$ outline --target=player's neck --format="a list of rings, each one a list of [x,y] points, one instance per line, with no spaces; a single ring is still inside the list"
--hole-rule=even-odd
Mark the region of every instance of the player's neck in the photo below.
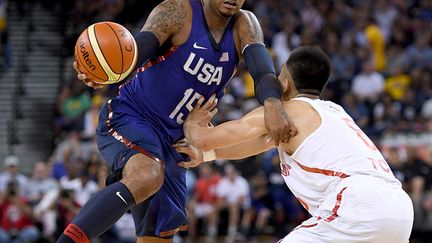
[[[319,99],[320,97],[319,95],[313,94],[303,93],[299,93],[293,98],[299,98],[301,97],[313,99]]]
[[[229,21],[231,17],[227,17],[222,15],[218,10],[211,7],[210,4],[206,4],[205,1],[202,1],[203,8],[205,19],[209,28],[212,30],[224,30]]]

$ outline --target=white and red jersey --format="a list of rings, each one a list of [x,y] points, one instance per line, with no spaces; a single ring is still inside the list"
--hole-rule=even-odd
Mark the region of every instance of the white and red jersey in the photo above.
[[[345,178],[357,175],[366,175],[383,179],[381,181],[385,184],[389,183],[400,187],[400,182],[395,178],[383,156],[373,143],[362,131],[355,123],[351,117],[346,113],[342,107],[332,102],[317,99],[301,98],[295,98],[294,100],[304,101],[311,105],[319,114],[321,118],[321,124],[309,137],[308,136],[290,157],[280,146],[279,148],[279,154],[281,162],[281,172],[286,184],[311,215],[315,215],[317,210],[323,203],[328,196],[338,190],[340,182]]]

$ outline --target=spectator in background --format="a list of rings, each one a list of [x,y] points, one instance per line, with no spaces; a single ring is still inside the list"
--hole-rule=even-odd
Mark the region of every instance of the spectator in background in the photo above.
[[[66,183],[62,184],[63,189],[69,190],[74,192],[75,197],[74,200],[76,202],[81,206],[83,206],[90,198],[92,196],[99,190],[97,183],[91,180],[90,179],[89,174],[88,165],[83,165],[81,170],[80,171],[80,176]]]
[[[71,90],[69,86],[67,85],[63,85],[63,86],[59,88],[59,92],[56,98],[54,116],[54,126],[53,130],[55,139],[60,138],[60,137],[64,131],[64,119],[61,112],[62,106],[65,100],[70,96]]]
[[[74,80],[71,84],[72,88],[71,89],[70,96],[64,99],[63,104],[62,102],[60,112],[63,119],[63,129],[68,130],[74,130],[81,131],[83,128],[83,118],[85,113],[90,107],[91,103],[91,99],[89,94],[84,90],[86,90],[85,86],[82,82],[78,82]]]
[[[55,238],[57,239],[62,233],[64,228],[69,224],[78,212],[80,209],[80,205],[74,200],[75,196],[73,191],[64,189],[60,191],[58,203],[56,206],[57,218],[56,223],[57,221],[57,230],[55,234]]]
[[[280,24],[282,26],[281,31],[277,33],[273,36],[272,43],[272,49],[276,56],[276,60],[275,65],[280,68],[282,65],[289,56],[292,50],[300,45],[300,37],[294,32],[295,26],[295,22],[291,16],[287,16]]]
[[[432,69],[432,48],[430,44],[432,36],[432,32],[430,31],[420,33],[416,36],[415,43],[411,45],[406,49],[405,54],[408,64],[411,68],[413,66],[422,68],[426,68],[430,70]]]
[[[232,164],[226,164],[224,168],[224,176],[217,185],[216,192],[218,199],[219,210],[224,208],[228,209],[229,218],[228,229],[228,240],[234,239],[237,233],[238,225],[240,221],[240,216],[241,210],[249,209],[250,205],[250,201],[249,196],[250,194],[248,182],[245,178],[241,176]]]
[[[389,150],[387,154],[386,159],[389,163],[389,165],[393,173],[397,179],[401,182],[403,187],[406,191],[407,188],[407,184],[406,186],[407,179],[405,173],[405,161],[400,157],[403,157],[399,154],[403,153],[396,147],[392,148],[389,148]]]
[[[94,95],[91,99],[91,107],[85,112],[84,119],[82,135],[83,138],[88,138],[88,139],[96,137],[95,136],[96,130],[98,122],[98,117],[99,111],[101,107],[105,102],[105,98],[103,95],[97,94],[98,95]]]
[[[432,77],[432,69],[429,69],[425,68],[421,70],[421,74],[418,80],[419,80],[418,88],[419,89],[415,90],[417,94],[416,96],[418,97],[417,102],[421,106],[425,100],[432,98],[432,81],[431,83]]]
[[[270,209],[272,205],[271,197],[268,186],[268,182],[264,171],[261,170],[249,180],[250,184],[251,198],[251,207],[245,210],[243,218],[241,224],[241,233],[249,239],[254,236],[261,235],[264,228],[268,223],[271,213]]]
[[[59,187],[57,182],[53,179],[49,177],[49,173],[47,165],[43,162],[36,162],[33,167],[33,173],[32,177],[29,181],[26,195],[28,199],[29,203],[33,208],[35,220],[41,222],[43,229],[43,236],[48,239],[52,238],[52,237],[56,230],[56,213],[54,209],[54,206],[59,194]]]
[[[421,242],[427,242],[431,238],[426,238],[432,229],[432,226],[430,220],[431,214],[429,214],[430,210],[430,194],[431,196],[430,186],[427,186],[427,179],[432,177],[432,169],[425,161],[420,158],[415,145],[407,148],[406,174],[408,181],[408,190],[414,206],[414,215],[417,215],[414,219],[413,231],[412,235],[414,239],[418,239]]]
[[[288,188],[285,183],[281,173],[285,173],[287,172],[281,171],[280,162],[277,149],[273,149],[264,153],[263,162],[263,168],[268,179],[270,193],[273,205],[272,206],[275,231],[274,237],[277,239],[284,237],[284,232],[288,232],[297,225],[306,219],[306,212]]]
[[[384,90],[384,80],[383,75],[376,71],[375,70],[373,62],[370,60],[363,63],[362,68],[362,72],[354,77],[352,83],[352,91],[354,95],[362,101],[367,101],[371,103],[376,102],[380,95]]]
[[[116,222],[114,226],[118,234],[118,238],[117,241],[110,241],[112,242],[131,243],[135,243],[136,241],[136,236],[135,232],[134,221],[132,216],[130,212],[127,212]]]
[[[403,70],[407,67],[407,63],[402,47],[398,45],[390,45],[387,49],[387,63],[386,70],[383,72],[386,74],[390,74],[395,72],[394,68],[402,68],[403,72],[407,70]]]
[[[384,70],[386,66],[385,43],[385,38],[383,33],[372,18],[369,18],[367,23],[365,27],[364,33],[367,40],[367,45],[368,43],[369,50],[373,55],[373,61],[375,70],[379,71],[383,71]]]
[[[76,178],[76,171],[73,171],[73,167],[80,161],[84,153],[82,147],[79,137],[79,133],[76,131],[72,131],[68,134],[64,140],[57,144],[53,155],[55,161],[52,170],[52,177],[55,179],[60,180],[60,184],[62,180],[61,178],[69,174],[70,179]]]
[[[416,212],[419,214],[416,214],[418,224],[416,228],[417,232],[414,233],[416,238],[417,238],[422,242],[429,242],[432,237],[432,192],[430,187],[429,190],[425,191],[419,201],[415,206]],[[412,241],[415,242],[417,241]]]
[[[406,94],[409,88],[409,86],[411,82],[410,76],[404,73],[404,67],[400,65],[395,67],[394,67],[392,71],[390,76],[385,80],[385,90],[390,96],[393,100],[400,101]]]
[[[26,187],[27,187],[28,179],[25,175],[21,174],[18,169],[19,165],[19,161],[18,157],[14,155],[9,155],[11,156],[7,156],[4,160],[4,170],[5,171],[0,174],[0,192],[4,192],[5,191],[7,186],[10,181],[16,181],[18,184],[19,189],[18,192],[22,195],[24,196]]]
[[[376,3],[373,14],[374,19],[377,23],[379,27],[386,42],[390,39],[391,31],[393,24],[398,15],[398,12],[396,8],[389,3],[389,0],[378,0]]]
[[[301,12],[300,13],[300,17],[302,25],[305,26],[311,27],[311,31],[315,33],[317,33],[321,30],[323,23],[323,18],[320,13],[315,6],[314,2],[311,0],[307,0],[303,1],[303,5],[304,4]]]
[[[216,203],[217,205],[216,187],[220,179],[219,174],[213,169],[211,165],[207,164],[202,164],[199,168],[199,176],[195,184],[194,190],[190,201],[188,206],[189,228],[189,233],[193,239],[199,234],[196,227],[198,219],[203,219],[205,228],[209,232],[206,232],[208,236],[215,237],[217,233],[217,217],[219,212]]]
[[[36,242],[40,234],[33,221],[33,215],[31,207],[24,197],[20,196],[18,181],[12,180],[8,182],[6,190],[0,199],[0,243],[23,242]]]
[[[420,200],[425,189],[425,185],[426,181],[425,178],[432,176],[432,172],[428,165],[420,158],[417,152],[417,148],[414,146],[408,146],[407,149],[407,158],[405,163],[406,167],[405,174],[409,183],[410,181],[408,190],[410,191],[410,195],[413,201],[415,206]],[[416,220],[413,225],[416,226]],[[417,215],[416,212],[415,210],[415,215]],[[416,211],[416,206],[415,209]]]
[[[345,46],[338,46],[335,54],[330,56],[332,62],[333,74],[333,79],[346,81],[351,79],[354,75],[355,68],[356,62],[355,57],[350,50],[350,48]]]
[[[364,103],[360,102],[358,98],[352,93],[351,92],[347,92],[343,97],[342,103],[341,104],[346,111],[353,119],[359,127],[363,130],[367,130],[370,121],[369,116],[369,112],[368,108]]]

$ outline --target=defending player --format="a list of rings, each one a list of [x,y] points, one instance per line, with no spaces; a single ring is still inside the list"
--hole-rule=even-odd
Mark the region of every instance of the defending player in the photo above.
[[[318,47],[301,47],[293,51],[283,68],[279,78],[284,92],[283,97],[285,110],[289,112],[298,130],[298,134],[286,143],[280,144],[278,148],[280,157],[281,174],[290,189],[313,217],[304,222],[280,241],[284,243],[303,242],[368,242],[385,243],[408,242],[413,222],[413,205],[408,195],[402,190],[400,182],[395,178],[382,155],[371,141],[360,129],[342,107],[332,102],[319,99],[330,73],[330,63],[328,57]],[[185,135],[189,142],[205,153],[204,160],[212,160],[216,158],[229,159],[238,159],[257,154],[274,147],[273,143],[269,142],[264,124],[264,112],[262,108],[258,108],[238,120],[227,122],[213,128],[205,126],[215,113],[207,102],[201,108],[202,98],[186,120],[184,125]],[[195,166],[203,161],[203,154],[184,142],[176,145],[179,152],[188,153],[194,161],[182,162],[182,166]]]
[[[263,45],[263,33],[256,18],[251,12],[240,10],[245,0],[166,0],[158,5],[150,14],[141,32],[135,36],[138,48],[138,65],[146,64],[138,70],[137,76],[121,87],[119,96],[109,101],[101,109],[97,134],[97,143],[102,156],[110,163],[112,173],[106,181],[111,185],[104,189],[88,202],[65,230],[57,242],[86,242],[102,233],[127,211],[131,209],[134,219],[139,242],[171,242],[172,237],[176,232],[187,228],[187,219],[184,208],[186,191],[185,178],[185,169],[177,166],[177,162],[185,159],[171,146],[184,137],[182,124],[196,101],[201,97],[208,99],[213,93],[212,102],[221,97],[227,84],[234,74],[239,61],[243,56],[249,71],[254,78],[257,98],[264,105],[266,112],[266,123],[276,142],[288,140],[296,131],[288,119],[280,101],[281,89],[273,68],[271,57]],[[99,86],[79,72],[78,77],[94,88]]]

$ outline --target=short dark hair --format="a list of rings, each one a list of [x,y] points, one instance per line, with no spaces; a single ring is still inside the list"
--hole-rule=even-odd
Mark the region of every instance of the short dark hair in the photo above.
[[[293,80],[297,90],[301,93],[307,93],[320,94],[326,85],[330,75],[331,70],[331,66],[329,58],[322,50],[322,49],[316,46],[304,46],[295,49],[290,55],[286,63],[286,66]]]

